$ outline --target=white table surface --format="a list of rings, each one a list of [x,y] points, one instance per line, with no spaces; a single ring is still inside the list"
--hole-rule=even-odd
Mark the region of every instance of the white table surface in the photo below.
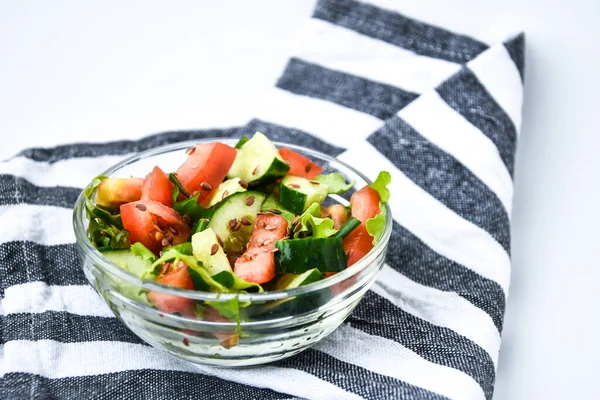
[[[76,141],[100,141],[138,137],[166,130],[239,126],[251,118],[256,101],[274,83],[286,61],[296,32],[311,12],[315,0],[276,0],[192,2],[127,1],[80,2],[74,1],[0,1],[0,160],[25,147]],[[485,2],[470,0],[451,2],[426,0],[394,2],[403,12],[436,23],[449,24],[466,32],[519,27],[527,32],[527,67],[523,127],[517,157],[513,222],[513,272],[495,395],[495,400],[516,399],[600,398],[600,386],[596,383],[600,350],[597,344],[600,314],[598,287],[600,276],[599,248],[600,204],[600,130],[598,126],[600,82],[599,24],[600,2],[555,0]]]

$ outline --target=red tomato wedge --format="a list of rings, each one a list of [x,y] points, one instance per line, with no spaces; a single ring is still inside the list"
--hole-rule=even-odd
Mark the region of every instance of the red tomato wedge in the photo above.
[[[348,258],[348,266],[351,266],[367,254],[373,247],[373,237],[366,231],[365,221],[376,216],[380,211],[379,200],[379,196],[377,192],[369,186],[365,186],[353,194],[350,201],[352,209],[352,216],[360,220],[362,223],[343,239],[344,248]]]
[[[245,253],[235,261],[234,272],[238,277],[247,281],[261,284],[269,281],[275,277],[274,242],[288,236],[288,223],[281,215],[270,214],[259,214],[255,222],[254,228]]]
[[[334,222],[334,229],[340,229],[348,219],[348,212],[345,206],[338,204],[334,204],[325,209],[322,208],[322,213],[321,218],[330,217]]]
[[[176,173],[177,177],[186,190],[191,194],[200,191],[198,200],[200,205],[206,205],[218,188],[220,184],[226,176],[235,158],[237,151],[236,149],[222,143],[217,142],[208,144],[200,144],[188,149],[188,157],[184,164],[180,166]]]
[[[129,231],[129,239],[130,243],[140,242],[157,255],[163,247],[182,243],[186,241],[191,232],[189,225],[184,221],[180,214],[171,208],[155,201],[145,200],[125,204],[120,207],[121,216],[124,228]]]
[[[239,336],[237,333],[229,332],[210,332],[208,333],[220,340],[220,343],[223,347],[228,348],[235,346],[239,343]],[[232,322],[220,315],[217,310],[208,306],[204,306],[204,320],[216,322]],[[178,312],[189,319],[197,319],[194,309],[194,303],[187,305]],[[198,336],[204,332],[195,331],[188,329],[182,329],[183,332],[189,335]]]
[[[123,204],[139,200],[141,198],[143,181],[141,178],[108,178],[103,180],[97,188],[96,203],[99,206],[110,208],[118,207]]]
[[[178,288],[192,290],[194,289],[194,284],[188,272],[188,267],[184,262],[179,262],[177,266],[170,265],[162,272],[157,281],[162,284]],[[172,313],[179,312],[189,307],[193,304],[193,300],[173,295],[156,292],[150,292],[148,295],[148,299],[161,311],[167,313]]]
[[[169,179],[167,175],[157,166],[155,166],[151,173],[146,176],[143,183],[141,195],[141,199],[155,201],[163,204],[169,207],[173,207],[172,192],[174,185]]]
[[[307,158],[290,149],[284,148],[280,148],[279,152],[282,158],[290,165],[290,169],[288,173],[290,175],[302,177],[309,179],[313,179],[317,176],[323,171],[322,168]]]

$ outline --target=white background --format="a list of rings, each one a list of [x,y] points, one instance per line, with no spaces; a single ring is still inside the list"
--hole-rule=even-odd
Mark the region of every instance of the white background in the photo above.
[[[166,130],[239,126],[252,117],[254,104],[275,81],[286,62],[296,32],[311,13],[315,0],[177,2],[141,1],[73,1],[0,1],[0,160],[25,147],[82,141],[100,141],[138,137]],[[469,33],[498,32],[519,27],[527,32],[527,66],[523,128],[517,156],[513,225],[513,274],[495,395],[496,400],[517,399],[600,398],[598,374],[600,316],[598,289],[600,266],[596,250],[600,247],[600,180],[599,77],[600,1],[553,0],[485,2],[474,0],[452,2],[423,0],[392,3],[404,13]]]

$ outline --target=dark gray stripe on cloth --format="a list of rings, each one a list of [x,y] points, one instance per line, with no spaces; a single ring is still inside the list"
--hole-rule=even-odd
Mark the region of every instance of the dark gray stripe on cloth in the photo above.
[[[299,369],[338,386],[347,391],[357,394],[366,399],[380,400],[387,399],[445,399],[445,397],[428,391],[422,388],[415,386],[394,378],[378,374],[359,366],[347,363],[313,349],[309,349],[290,358],[275,362],[274,365],[281,367]]]
[[[487,313],[492,319],[497,328],[501,333],[505,306],[505,295],[499,284],[483,277],[469,269],[436,253],[413,234],[394,221],[386,259],[388,265],[415,282],[441,290],[456,293]]]
[[[87,284],[76,250],[74,243],[48,246],[26,241],[13,241],[0,244],[0,265],[2,269],[0,276],[0,297],[4,296],[4,292],[8,287],[19,284],[38,281],[44,282],[49,285],[78,285]]]
[[[360,33],[412,51],[418,54],[457,63],[466,63],[488,48],[489,46],[468,36],[457,34],[447,30],[406,17],[398,13],[352,0],[319,0],[313,17],[324,20]]]
[[[231,128],[227,129],[196,130],[167,132],[155,134],[146,137],[135,141],[127,140],[99,143],[77,143],[47,148],[32,148],[24,150],[17,154],[38,161],[52,163],[62,160],[73,158],[90,157],[96,157],[106,155],[124,155],[139,152],[157,147],[162,145],[196,139],[213,138],[233,138],[241,136],[240,128]]]
[[[348,319],[350,325],[367,333],[393,340],[408,348],[426,360],[462,371],[473,378],[482,388],[488,399],[492,396],[495,373],[495,369],[492,359],[483,349],[468,339],[447,328],[439,327],[410,314],[397,307],[388,300],[374,293],[369,291]]]
[[[114,317],[84,316],[61,311],[46,311],[42,313],[22,313],[6,315],[3,342],[15,340],[29,340],[33,341],[44,340],[52,340],[65,343],[71,343],[95,341],[116,341],[139,344],[147,344],[130,331],[121,321]],[[78,299],[69,299],[74,302]]]
[[[503,161],[512,177],[513,174],[514,160],[517,136],[515,127],[511,119],[501,107],[491,96],[473,73],[467,68],[463,68],[436,89],[445,102],[475,126],[495,144]]]
[[[186,372],[145,369],[143,370],[131,370],[99,375],[49,379],[38,375],[23,373],[7,373],[3,377],[0,389],[0,397],[6,399],[90,399],[125,400],[170,399],[198,399],[200,395],[203,400],[221,400],[233,396],[238,400],[275,399],[292,399],[292,396],[276,392],[270,389],[260,388],[225,380],[217,377],[196,373]]]
[[[471,222],[486,231],[510,254],[510,223],[507,212],[498,197],[477,177],[467,168],[454,158],[437,147],[426,139],[399,117],[394,117],[385,122],[383,127],[366,139],[380,152],[385,156],[400,170],[419,186],[463,218]]]
[[[383,120],[390,118],[399,110],[415,99],[419,95],[398,88],[323,67],[294,58],[292,57],[276,86],[296,94],[303,95],[328,101],[371,115]]]
[[[522,82],[524,81],[525,65],[525,33],[520,33],[520,34],[509,40],[503,43],[505,47],[510,55],[518,70],[521,77]]]
[[[82,189],[68,187],[62,187],[58,186],[52,187],[39,187],[22,178],[11,175],[0,175],[0,205],[8,205],[25,204],[54,206],[68,208],[72,208]]]

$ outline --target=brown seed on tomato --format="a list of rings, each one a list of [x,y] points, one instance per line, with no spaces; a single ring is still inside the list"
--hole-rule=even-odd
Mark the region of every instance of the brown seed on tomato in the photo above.
[[[275,214],[281,214],[281,211],[277,209],[273,208],[270,208],[269,210],[268,208],[268,212]]]
[[[240,223],[245,226],[247,226],[251,225],[251,222],[247,219],[242,217],[240,220]]]
[[[193,146],[191,147],[186,150],[186,154],[189,155],[193,154],[195,150],[195,146]]]
[[[145,205],[141,204],[136,204],[136,208],[141,211],[146,211],[147,209]]]
[[[225,246],[224,245],[223,242],[221,238],[217,233],[216,236],[217,240],[221,247]]]
[[[254,201],[255,201],[255,197],[253,196],[249,196],[251,197],[248,197],[246,201],[246,205],[249,206],[253,205]]]
[[[252,172],[252,175],[256,175],[258,171],[259,167],[260,166],[256,166]]]
[[[217,253],[218,249],[219,249],[219,245],[216,243],[212,245],[210,253],[211,256]]]
[[[300,185],[293,183],[289,183],[291,184],[287,185],[293,188],[300,188]]]
[[[305,172],[308,172],[306,173],[310,172],[311,168],[312,170],[312,162],[311,162],[307,164],[305,168]]]
[[[210,191],[212,190],[212,186],[207,182],[202,182],[200,186],[201,186],[202,189],[206,191]]]
[[[242,188],[247,189],[248,187],[248,183],[246,181],[242,180],[241,181],[240,179],[239,184]]]
[[[233,227],[237,224],[237,220],[234,218],[232,219],[228,222],[229,229],[233,229]]]

